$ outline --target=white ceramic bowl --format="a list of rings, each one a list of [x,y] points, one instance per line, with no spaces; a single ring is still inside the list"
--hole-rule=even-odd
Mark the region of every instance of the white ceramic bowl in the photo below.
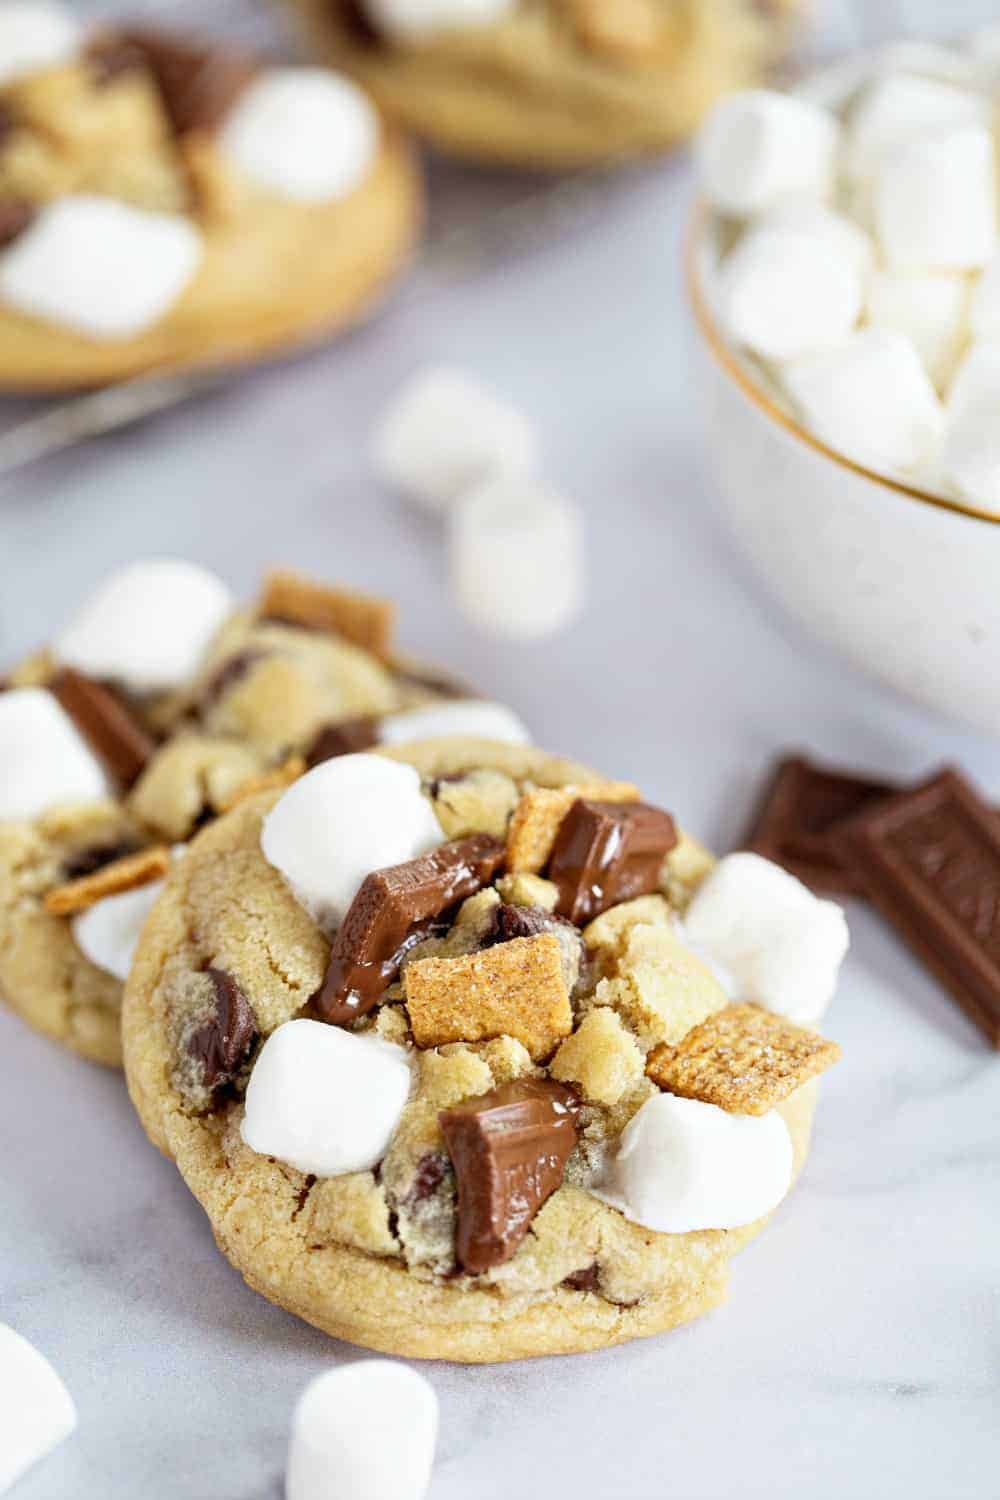
[[[712,313],[707,271],[710,255],[706,215],[698,213],[686,256],[688,289],[697,330],[707,410],[707,440],[722,507],[739,544],[774,595],[802,623],[861,668],[919,702],[969,726],[1000,736],[1000,518],[878,475],[835,453],[798,424],[727,344]]]

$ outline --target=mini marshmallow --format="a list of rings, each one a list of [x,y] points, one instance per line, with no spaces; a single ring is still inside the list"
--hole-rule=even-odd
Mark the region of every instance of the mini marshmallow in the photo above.
[[[583,530],[581,513],[573,503],[524,479],[499,477],[471,492],[453,509],[449,533],[449,562],[453,589],[462,612],[473,624],[493,635],[524,641],[542,638],[566,626],[581,609],[584,584]]]
[[[737,853],[722,858],[696,892],[685,916],[684,929],[693,944],[720,963],[738,987],[737,1000],[757,1003],[800,1024],[812,1025],[821,1019],[833,995],[841,964],[848,950],[849,934],[843,911],[835,903],[817,898],[805,885],[773,863],[753,853]]]
[[[806,194],[819,199],[827,196],[831,188],[840,128],[833,114],[802,98],[759,89],[735,93],[717,103],[701,130],[696,146],[703,192],[708,201],[721,212],[741,216],[760,213],[788,195]]]
[[[972,292],[969,310],[969,324],[973,340],[1000,342],[1000,255],[996,255],[984,269]]]
[[[59,5],[46,3],[42,0],[5,0],[0,6],[0,86],[17,78],[71,61],[79,51],[82,33],[79,24],[68,10]]]
[[[459,735],[512,744],[531,744],[531,734],[513,711],[503,704],[469,699],[435,704],[388,716],[380,721],[379,736],[381,743],[395,744],[447,735]]]
[[[985,425],[995,423],[1000,406],[1000,340],[974,343],[957,369],[948,394],[947,409],[949,421],[956,421],[975,416]]]
[[[793,230],[819,238],[827,244],[831,252],[838,260],[850,262],[863,282],[867,282],[873,268],[875,257],[875,245],[869,234],[854,220],[829,208],[823,204],[807,198],[794,198],[783,202],[763,216],[759,222],[759,227]]]
[[[370,1359],[331,1369],[313,1380],[298,1401],[293,1418],[285,1490],[287,1500],[423,1500],[429,1487],[437,1437],[439,1416],[436,1392],[425,1377],[403,1363]]]
[[[732,1114],[702,1101],[660,1094],[647,1101],[624,1129],[616,1156],[595,1193],[632,1221],[660,1233],[677,1233],[737,1228],[770,1213],[786,1196],[792,1180],[793,1148],[786,1124],[776,1111],[755,1117]]]
[[[77,1425],[77,1413],[72,1397],[52,1365],[30,1342],[6,1324],[0,1323],[0,1494],[5,1492],[34,1465],[46,1457],[74,1431]]]
[[[887,71],[870,85],[852,112],[847,131],[844,156],[846,170],[856,178],[872,177],[887,157],[900,147],[965,127],[989,127],[991,118],[989,101],[982,95],[929,77],[922,77],[903,71]]]
[[[794,229],[764,227],[747,233],[723,264],[719,285],[721,315],[733,339],[759,355],[774,360],[787,360],[843,342],[860,318],[865,290],[855,261],[826,238]]]
[[[74,917],[71,924],[74,939],[79,949],[91,963],[123,982],[127,979],[145,922],[163,888],[164,881],[158,880],[135,889],[107,896]]]
[[[0,819],[33,819],[55,805],[101,800],[110,794],[110,784],[101,765],[58,702],[46,689],[31,687],[0,692]]]
[[[889,267],[899,270],[972,270],[984,267],[997,249],[997,215],[996,160],[992,133],[986,128],[966,127],[900,147],[882,162],[875,182],[874,209],[876,232]]]
[[[944,476],[964,499],[991,513],[1000,513],[1000,342],[984,342],[972,346],[959,368],[949,394],[947,409],[948,426],[942,461]]]
[[[932,460],[943,436],[944,411],[913,342],[897,333],[871,328],[857,331],[843,346],[788,362],[781,371],[783,383],[807,426],[830,447],[859,463],[881,471],[911,473]]]
[[[180,216],[142,210],[110,197],[70,195],[46,204],[24,232],[0,256],[0,301],[19,312],[58,325],[96,341],[135,337],[157,323],[173,306],[197,270],[203,251],[202,237],[193,222]]]
[[[241,1136],[250,1149],[320,1178],[371,1169],[383,1158],[410,1092],[411,1072],[406,1050],[370,1034],[358,1034],[305,1018],[282,1023],[266,1040],[256,1060],[246,1091]]]
[[[951,377],[966,337],[969,309],[969,286],[966,278],[944,274],[899,273],[879,270],[873,274],[868,291],[867,320],[870,326],[903,334],[913,343],[935,385],[941,389]]]
[[[373,457],[379,479],[412,501],[435,513],[443,512],[470,489],[496,474],[528,474],[536,461],[535,435],[526,417],[460,371],[436,367],[419,373],[404,385],[385,414],[375,435]]]
[[[452,28],[487,26],[501,19],[515,8],[516,0],[363,0],[364,8],[375,26],[390,36],[404,40],[408,38],[419,39],[434,32]]]
[[[218,577],[200,566],[178,559],[153,559],[134,563],[108,576],[55,641],[53,651],[56,661],[98,678],[112,680],[138,693],[158,692],[179,686],[196,671],[209,644],[234,606],[233,596]]]
[[[278,195],[303,202],[317,202],[348,197],[369,174],[379,149],[379,120],[371,101],[352,81],[321,68],[289,67],[269,69],[250,84],[230,111],[218,135],[218,148],[247,178]]]
[[[412,766],[369,754],[340,756],[315,767],[287,790],[263,821],[261,847],[267,861],[284,875],[300,903],[325,927],[335,928],[343,919],[364,878],[371,872],[412,859],[444,843],[444,835],[428,799],[422,795],[419,774]]]

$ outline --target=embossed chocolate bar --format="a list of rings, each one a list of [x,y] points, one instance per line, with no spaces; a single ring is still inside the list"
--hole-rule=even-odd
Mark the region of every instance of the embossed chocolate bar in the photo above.
[[[918,788],[894,796],[847,823],[833,834],[836,850],[864,884],[866,894],[945,985],[994,1046],[1000,1049],[1000,826],[994,811],[958,772],[949,768]]]

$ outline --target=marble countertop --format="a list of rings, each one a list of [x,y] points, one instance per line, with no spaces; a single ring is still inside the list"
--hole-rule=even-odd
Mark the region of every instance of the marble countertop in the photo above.
[[[451,285],[426,273],[380,322],[332,350],[246,379],[227,391],[25,474],[0,492],[0,656],[11,657],[38,640],[105,570],[137,554],[169,552],[199,557],[249,592],[267,561],[280,559],[398,595],[406,642],[513,703],[544,742],[635,780],[721,850],[737,841],[772,755],[790,745],[903,778],[952,758],[1000,794],[997,747],[944,726],[854,676],[773,610],[732,550],[711,508],[677,262],[690,182],[678,160],[620,182],[570,237]],[[858,903],[849,910],[854,945],[827,1028],[845,1050],[824,1088],[812,1157],[803,1180],[767,1232],[734,1263],[730,1305],[700,1323],[660,1339],[596,1355],[487,1369],[427,1367],[442,1402],[442,1436],[430,1500],[571,1496],[580,1500],[727,1499],[982,1500],[1000,1485],[1000,1060],[881,922]],[[3,1013],[0,1017],[0,1135],[4,1157],[0,1238],[0,1313],[51,1356],[79,1403],[79,1433],[20,1486],[17,1500],[278,1500],[289,1412],[304,1382],[330,1362],[359,1358],[256,1297],[216,1252],[207,1223],[173,1168],[145,1142],[119,1077],[72,1060]],[[591,573],[587,610],[574,630],[529,650],[482,639],[461,621],[448,597],[436,530],[372,484],[365,447],[374,415],[405,374],[431,360],[467,366],[536,416],[549,479],[586,509]],[[438,173],[438,216],[489,207],[511,183]]]

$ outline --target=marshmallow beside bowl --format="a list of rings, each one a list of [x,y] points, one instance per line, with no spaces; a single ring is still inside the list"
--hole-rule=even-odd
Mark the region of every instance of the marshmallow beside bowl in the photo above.
[[[1000,734],[1000,680],[989,669],[1000,651],[1000,518],[936,480],[932,461],[908,473],[882,472],[879,457],[851,456],[830,446],[822,431],[823,353],[798,359],[796,350],[783,370],[784,392],[767,365],[737,348],[729,332],[735,316],[753,330],[759,309],[747,306],[745,289],[757,276],[765,296],[775,296],[765,256],[744,255],[736,292],[719,273],[729,249],[730,225],[702,202],[696,209],[688,246],[686,273],[706,415],[706,444],[721,509],[741,548],[772,593],[806,627],[868,673],[932,710],[977,729]],[[940,406],[921,370],[910,371],[891,335],[873,328],[861,334],[862,382],[880,364],[906,387],[910,410],[905,429],[885,434],[889,450],[900,443],[934,448]],[[817,232],[816,207],[778,196],[773,211],[758,203],[755,234]],[[808,430],[788,393],[800,378],[815,424]],[[862,427],[858,438],[870,445],[881,436],[862,400],[855,399]],[[879,74],[879,57],[859,60],[852,86]],[[751,194],[756,184],[748,179],[740,190]],[[761,176],[761,193],[772,185]]]

